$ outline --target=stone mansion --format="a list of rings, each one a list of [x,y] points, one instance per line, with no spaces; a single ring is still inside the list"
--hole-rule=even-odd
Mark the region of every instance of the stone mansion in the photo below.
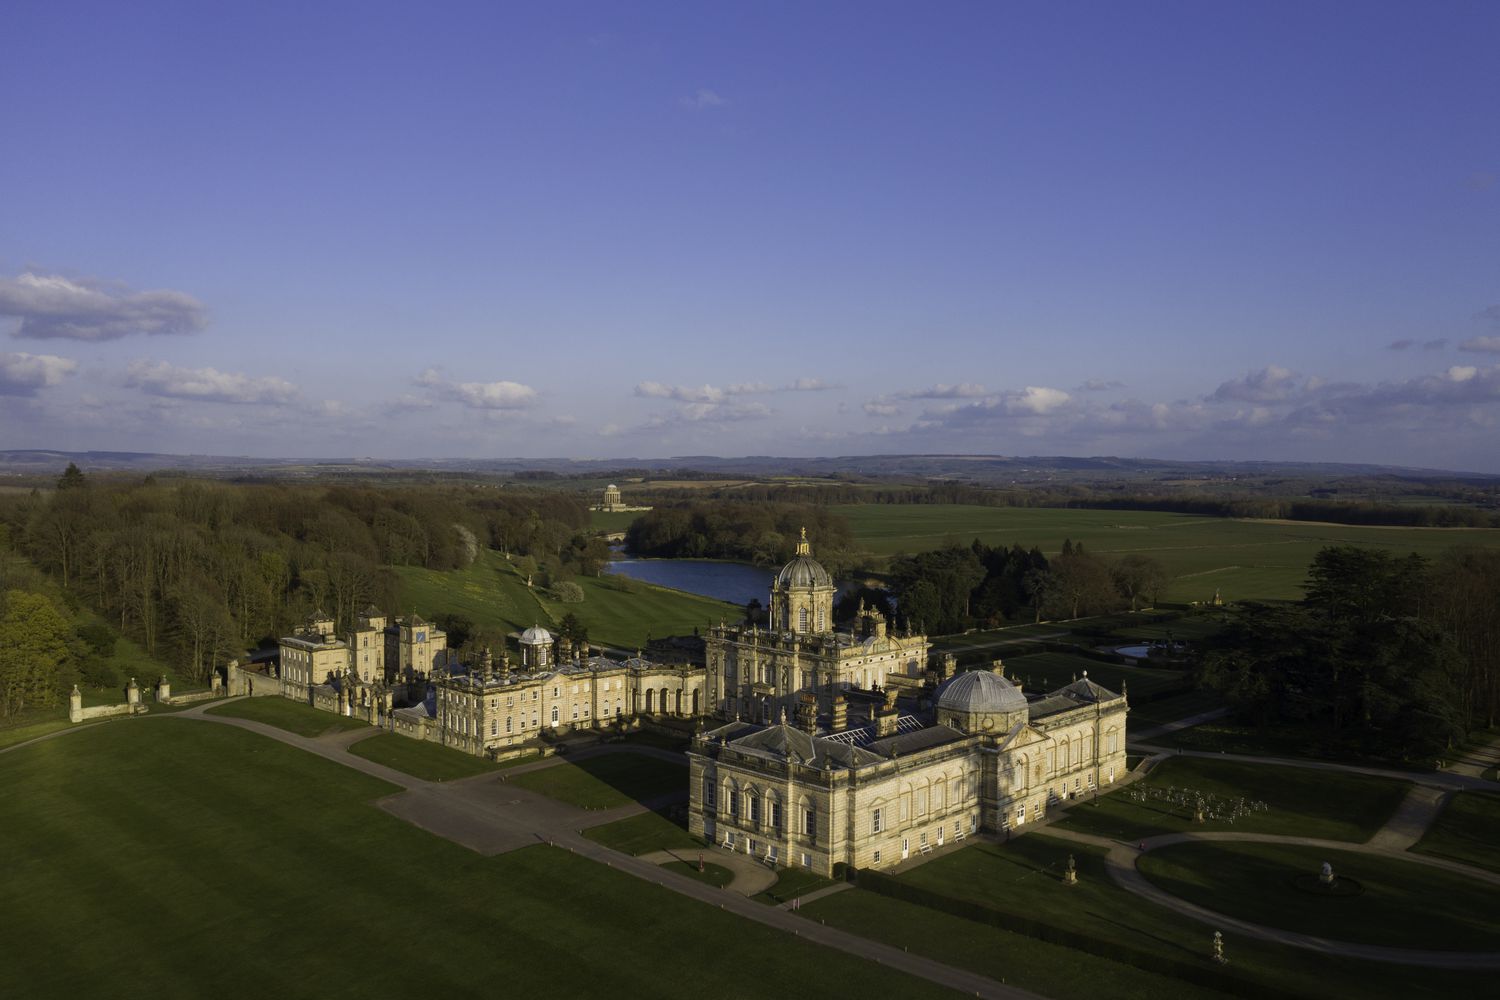
[[[1108,787],[1125,772],[1126,698],[1084,678],[1054,691],[1032,695],[996,663],[991,668],[955,673],[952,656],[934,662],[926,636],[893,630],[879,612],[861,607],[851,626],[841,631],[832,621],[835,585],[803,534],[794,557],[773,580],[767,626],[719,623],[706,631],[703,664],[661,664],[639,655],[615,660],[572,645],[537,625],[520,634],[516,654],[483,650],[465,665],[447,647],[447,635],[418,616],[391,618],[370,607],[342,637],[327,616],[315,615],[300,633],[280,640],[280,676],[257,683],[254,694],[275,693],[472,754],[497,757],[522,752],[544,734],[684,719],[697,723],[690,751],[689,825],[692,834],[774,864],[797,865],[829,877],[837,864],[878,869],[978,832],[1001,832],[1039,818],[1056,802]],[[232,666],[230,693],[245,693]]]

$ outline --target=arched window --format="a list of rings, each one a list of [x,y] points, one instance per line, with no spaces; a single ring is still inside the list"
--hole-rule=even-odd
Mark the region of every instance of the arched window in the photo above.
[[[817,616],[817,628],[820,633],[826,629],[825,621],[825,613],[824,609],[820,607]]]
[[[805,606],[799,609],[799,626],[798,631],[803,632],[808,632],[808,610]]]
[[[559,720],[559,710],[557,706],[553,706],[551,710],[551,722],[554,726],[558,724]]]

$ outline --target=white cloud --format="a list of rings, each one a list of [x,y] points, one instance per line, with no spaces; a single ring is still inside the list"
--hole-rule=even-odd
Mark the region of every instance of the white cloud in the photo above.
[[[655,381],[643,381],[635,386],[634,395],[638,397],[668,399],[685,403],[720,403],[733,396],[768,393],[773,391],[772,387],[764,383],[740,383],[722,387],[705,384],[701,386],[686,386],[670,385]]]
[[[21,320],[13,335],[20,338],[106,341],[134,334],[188,334],[198,332],[206,325],[204,306],[192,297],[179,291],[163,290],[132,292],[119,286],[91,279],[72,279],[57,275],[25,273],[14,279],[0,279],[0,316]]]
[[[488,383],[469,382],[457,384],[451,387],[455,397],[465,405],[473,408],[495,410],[507,410],[524,408],[537,401],[537,392],[532,387],[511,381],[502,380]]]
[[[1218,401],[1271,402],[1286,400],[1298,387],[1296,372],[1276,365],[1270,365],[1259,371],[1251,372],[1239,378],[1223,382],[1209,398]]]
[[[1045,414],[1057,409],[1070,401],[1070,394],[1060,389],[1034,386],[1027,386],[1019,393],[1006,394],[1005,401],[1007,411],[1015,413],[1024,413]]]
[[[10,353],[0,352],[0,395],[34,395],[38,389],[58,385],[65,377],[77,371],[77,363],[72,360],[52,355],[35,355],[27,353]]]
[[[1125,383],[1117,380],[1089,379],[1079,387],[1081,391],[1098,392],[1126,388]]]
[[[791,383],[783,387],[784,391],[805,392],[811,392],[824,391],[842,388],[840,385],[829,383],[821,379],[803,377],[795,380]]]
[[[1500,336],[1483,336],[1466,340],[1459,344],[1459,349],[1467,352],[1486,353],[1500,353]]]
[[[871,401],[863,405],[864,412],[873,416],[888,417],[897,416],[902,412],[902,408],[894,403]]]
[[[429,395],[424,398],[405,394],[394,403],[397,409],[411,409],[428,408],[438,401],[453,400],[469,408],[492,411],[505,411],[522,409],[537,403],[540,397],[535,389],[527,385],[507,380],[454,383],[447,380],[438,368],[429,367],[413,378],[413,385],[429,390]]]
[[[195,369],[182,368],[166,362],[135,361],[128,366],[126,384],[152,395],[166,398],[243,404],[252,403],[285,403],[297,397],[298,389],[294,384],[275,376],[255,377],[242,374],[222,372],[210,367]]]
[[[682,106],[695,111],[700,111],[724,106],[729,102],[712,89],[700,88],[691,96],[682,98],[678,101]]]

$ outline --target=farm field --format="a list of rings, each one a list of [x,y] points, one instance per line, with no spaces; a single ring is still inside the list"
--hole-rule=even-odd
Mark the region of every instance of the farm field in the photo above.
[[[839,952],[828,951],[545,845],[487,858],[384,814],[370,803],[397,788],[242,729],[198,721],[170,719],[139,725],[103,725],[0,755],[0,825],[13,856],[0,886],[0,913],[5,913],[7,960],[0,964],[0,996],[66,1000],[93,995],[119,998],[476,995],[476,984],[499,982],[518,995],[698,997],[744,995],[745,969],[754,967],[757,994],[952,996],[934,986]],[[369,928],[441,927],[416,943]],[[59,942],[88,942],[59,959]]]
[[[468,617],[476,626],[506,633],[535,625],[554,626],[568,613],[574,613],[589,631],[590,642],[628,649],[643,648],[648,638],[690,633],[727,617],[737,621],[744,611],[726,603],[616,577],[579,577],[574,581],[584,590],[585,601],[572,605],[548,599],[539,588],[527,588],[519,573],[497,552],[485,549],[468,569],[444,572],[411,567],[393,567],[402,584],[402,607],[414,607],[428,619],[446,612]]]
[[[1365,527],[1318,523],[1240,520],[1155,512],[1072,509],[1002,508],[956,505],[838,505],[830,509],[846,517],[859,547],[880,556],[933,549],[952,541],[968,544],[977,537],[988,544],[1037,546],[1050,555],[1059,551],[1065,538],[1084,543],[1085,549],[1107,557],[1139,552],[1159,559],[1175,579],[1160,597],[1179,602],[1210,599],[1217,588],[1224,599],[1299,599],[1308,563],[1324,546],[1346,544],[1433,556],[1454,545],[1500,546],[1500,530]]]

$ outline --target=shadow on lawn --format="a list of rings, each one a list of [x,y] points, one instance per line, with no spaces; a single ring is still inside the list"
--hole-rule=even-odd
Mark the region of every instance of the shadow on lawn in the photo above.
[[[688,770],[685,759],[680,765],[656,757],[622,751],[572,759],[568,762],[623,795],[655,811],[670,815],[671,807],[686,801],[688,794]]]

